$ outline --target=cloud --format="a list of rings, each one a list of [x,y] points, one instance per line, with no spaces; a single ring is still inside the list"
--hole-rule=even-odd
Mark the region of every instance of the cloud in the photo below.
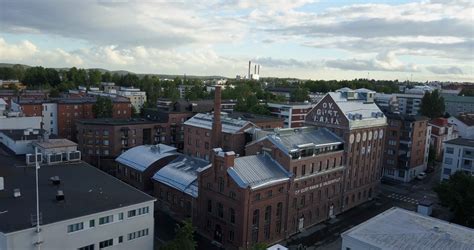
[[[461,68],[455,66],[447,67],[433,66],[426,67],[426,69],[431,72],[437,74],[446,75],[460,75],[464,74]]]
[[[408,72],[412,72],[419,71],[418,66],[411,64],[404,64],[397,59],[396,54],[392,51],[381,53],[372,59],[344,59],[328,60],[325,64],[327,67],[340,69],[344,70],[365,71],[391,71]]]
[[[252,59],[252,62],[254,62],[258,64],[264,65],[264,67],[273,68],[297,68],[312,69],[321,68],[322,65],[321,62],[313,61],[305,61],[293,59],[280,59],[269,57],[261,57],[263,58],[258,58]]]

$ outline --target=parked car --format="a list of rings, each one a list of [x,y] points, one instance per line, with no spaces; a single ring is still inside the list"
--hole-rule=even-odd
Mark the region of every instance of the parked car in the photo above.
[[[419,173],[416,177],[418,180],[422,180],[422,179],[426,178],[426,173],[424,172]]]

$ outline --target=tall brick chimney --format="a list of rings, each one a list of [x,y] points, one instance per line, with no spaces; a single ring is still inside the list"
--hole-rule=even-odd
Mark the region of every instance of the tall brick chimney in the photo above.
[[[221,114],[221,86],[216,86],[215,89],[214,111],[214,115],[212,127],[211,144],[211,149],[216,148],[221,148],[222,146],[222,140],[221,135],[222,131]]]

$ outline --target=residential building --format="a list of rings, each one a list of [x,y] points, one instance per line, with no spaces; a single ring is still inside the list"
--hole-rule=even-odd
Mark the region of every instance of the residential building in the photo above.
[[[414,179],[420,173],[426,170],[429,150],[429,141],[430,136],[428,123],[429,119],[422,116],[412,116],[397,114],[386,114],[388,124],[385,142],[385,146],[383,162],[384,170],[384,177],[404,182],[408,182]]]
[[[37,141],[44,137],[50,135],[46,135],[47,131],[39,129],[5,129],[0,131],[0,142],[8,148],[13,154],[18,155],[22,155],[32,153],[34,153],[33,142]]]
[[[20,92],[14,90],[8,89],[0,89],[0,98],[4,99],[7,103],[7,107],[10,107],[12,101],[16,101],[20,98],[28,99],[45,100],[49,98],[49,90],[30,90],[26,89],[19,91]]]
[[[262,115],[250,113],[240,112],[234,112],[232,113],[228,113],[224,116],[229,117],[233,119],[244,120],[252,123],[259,128],[264,129],[284,128],[284,120],[285,119],[272,116]]]
[[[474,175],[474,140],[470,139],[462,138],[457,138],[444,142],[444,150],[442,168],[441,176],[441,180],[449,179],[450,175],[451,175],[458,171],[462,171],[468,174]]]
[[[399,104],[397,98],[397,96],[393,94],[390,94],[376,93],[374,100],[377,105],[381,110],[382,112],[387,113],[398,113],[399,111]]]
[[[424,85],[416,85],[410,88],[406,88],[405,91],[406,94],[415,94],[422,95],[422,96],[427,92],[431,93],[432,92],[436,89],[435,88],[430,86]]]
[[[270,87],[265,90],[267,91],[273,94],[273,95],[282,96],[286,99],[289,100],[291,96],[291,92],[295,89],[294,88],[280,87]]]
[[[72,140],[76,140],[76,121],[83,119],[94,119],[93,106],[97,100],[97,96],[84,96],[82,97],[68,97],[46,100],[21,99],[15,103],[21,113],[28,117],[33,116],[42,116],[42,123],[45,129],[58,135],[63,138],[67,138]],[[122,97],[112,98],[113,105],[112,114],[112,118],[116,118],[129,119],[131,116],[131,105],[129,99]]]
[[[141,112],[140,111],[147,99],[146,92],[136,88],[130,87],[119,87],[121,88],[117,91],[117,95],[122,96],[127,98],[131,101],[130,102],[137,112]]]
[[[458,96],[446,94],[443,94],[442,97],[444,98],[445,106],[445,112],[451,116],[457,116],[461,114],[462,113],[474,113],[474,97],[472,96]]]
[[[80,150],[83,152],[85,161],[113,174],[115,170],[115,158],[130,148],[141,145],[148,145],[161,143],[177,147],[180,151],[183,149],[184,139],[182,123],[191,115],[189,114],[171,113],[167,112],[159,116],[152,116],[152,114],[146,119],[142,118],[124,119],[111,119],[107,118],[80,120],[76,122],[77,132],[77,137]]]
[[[454,129],[458,132],[459,136],[463,138],[474,139],[474,113],[462,113],[457,116],[452,116],[448,118],[448,123],[454,125]]]
[[[474,244],[474,231],[469,228],[403,209],[398,207],[394,207],[350,229],[341,234],[342,240],[341,250],[391,249],[421,249],[425,250],[434,249],[471,249]]]
[[[178,156],[177,149],[163,144],[158,144],[156,145],[143,145],[134,147],[126,151],[117,157],[116,161],[118,164],[117,166],[116,177],[143,191],[149,191],[153,189],[152,178],[155,173],[160,169],[176,158]]]
[[[290,102],[286,103],[267,103],[268,106],[272,115],[280,118],[284,118],[284,128],[294,128],[303,127],[305,123],[306,116],[312,109],[316,105],[308,102],[296,103],[298,102]]]
[[[385,142],[384,137],[387,125],[387,119],[383,113],[374,102],[375,92],[367,89],[361,89],[353,90],[349,88],[345,88],[329,93],[307,114],[306,123],[318,127],[329,129],[344,140],[344,173],[341,181],[344,204],[341,204],[341,210],[345,211],[372,198],[376,190],[382,175],[382,166],[384,147]]]
[[[443,158],[443,142],[457,138],[459,137],[458,132],[455,130],[453,125],[449,124],[447,118],[437,118],[430,121],[429,124],[432,127],[431,132],[431,137],[430,144],[434,149],[436,157],[436,160],[441,161]]]
[[[11,156],[0,155],[0,161],[4,164],[0,175],[5,181],[0,190],[0,249],[22,249],[26,250],[43,249],[102,249],[108,247],[112,249],[154,249],[154,198],[91,166],[81,161],[60,163],[53,166],[49,165],[42,165],[38,170],[38,182],[39,214],[36,213],[36,196],[35,167],[14,167],[24,163]]]
[[[420,113],[420,109],[421,101],[423,97],[423,94],[395,94],[396,97],[398,101],[398,110],[400,114],[409,115],[419,115]]]

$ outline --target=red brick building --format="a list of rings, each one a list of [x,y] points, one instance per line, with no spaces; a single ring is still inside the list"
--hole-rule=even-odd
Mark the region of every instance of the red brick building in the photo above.
[[[443,158],[443,142],[458,138],[459,136],[458,132],[455,129],[454,125],[448,123],[448,119],[444,118],[437,118],[430,121],[429,124],[432,127],[431,132],[431,138],[430,145],[435,149],[436,160],[441,161]]]
[[[334,92],[328,93],[314,108],[307,116],[306,123],[319,127],[324,127],[329,129],[342,138],[345,143],[344,152],[344,164],[346,167],[342,176],[344,200],[341,209],[345,211],[366,201],[373,197],[382,176],[382,165],[385,141],[384,137],[387,125],[387,120],[385,116],[373,101],[376,92],[365,89],[361,89],[353,90],[349,88],[344,88]]]
[[[386,114],[387,118],[388,124],[385,142],[385,150],[383,162],[384,168],[384,177],[397,180],[404,182],[408,182],[414,179],[416,175],[426,170],[429,150],[429,145],[430,129],[428,125],[428,118],[421,116],[415,116],[396,114]]]

